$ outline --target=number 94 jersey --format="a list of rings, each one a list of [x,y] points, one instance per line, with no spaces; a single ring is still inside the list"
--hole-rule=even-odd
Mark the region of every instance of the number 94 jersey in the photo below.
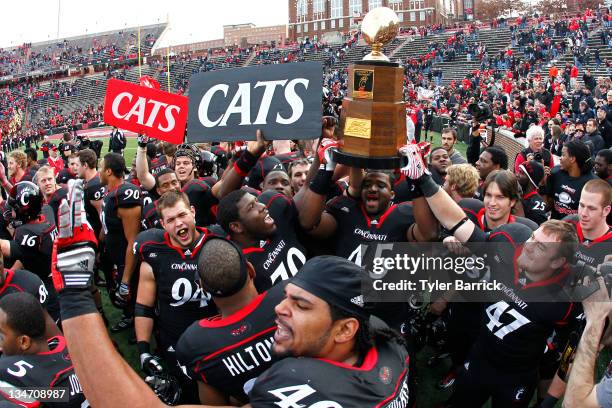
[[[18,406],[36,407],[71,408],[89,407],[73,367],[68,351],[64,337],[58,336],[48,340],[57,341],[57,345],[47,352],[30,355],[20,355],[6,356],[0,359],[0,398],[13,402]],[[46,401],[57,401],[40,403],[39,401],[29,402],[27,393],[19,393],[16,389],[31,389],[40,388],[29,397],[47,397]]]
[[[164,345],[175,345],[181,335],[192,323],[201,319],[215,315],[217,311],[210,294],[203,290],[196,279],[199,252],[206,238],[210,233],[207,229],[197,228],[201,234],[199,239],[194,242],[191,248],[183,249],[172,245],[167,233],[160,229],[152,229],[139,233],[135,240],[134,251],[138,259],[150,265],[154,275],[156,286],[156,300],[158,312],[157,322],[159,325],[161,340]]]

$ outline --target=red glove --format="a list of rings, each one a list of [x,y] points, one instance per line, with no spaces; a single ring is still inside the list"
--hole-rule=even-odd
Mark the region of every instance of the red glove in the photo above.
[[[325,166],[325,170],[333,170],[336,164],[333,160],[333,156],[332,152],[337,149],[342,145],[338,140],[326,138],[327,139],[322,139],[317,151],[319,160],[321,166]]]

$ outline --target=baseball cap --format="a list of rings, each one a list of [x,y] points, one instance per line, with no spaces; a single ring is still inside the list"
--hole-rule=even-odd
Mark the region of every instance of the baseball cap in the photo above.
[[[59,150],[58,149],[57,145],[53,145],[51,148],[51,150],[55,151]]]
[[[530,161],[526,161],[519,165],[519,169],[526,174],[532,184],[533,184],[537,189],[544,176],[544,169],[541,163],[536,161],[532,160]]]
[[[365,271],[360,267],[344,258],[326,255],[312,258],[306,262],[290,282],[327,302],[349,313],[366,319],[370,317],[370,312],[366,309],[361,289],[362,279],[365,275]]]

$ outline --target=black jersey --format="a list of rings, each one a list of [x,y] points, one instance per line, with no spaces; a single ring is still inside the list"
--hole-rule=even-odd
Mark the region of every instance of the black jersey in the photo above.
[[[224,394],[231,396],[244,403],[248,402],[247,394],[256,378],[273,364],[271,349],[276,328],[274,308],[280,303],[284,295],[284,283],[280,283],[258,296],[245,307],[231,315],[224,318],[218,316],[193,323],[180,338],[177,347],[178,360],[186,367],[188,375],[193,379],[209,384]]]
[[[16,229],[14,239],[10,242],[11,258],[21,261],[24,268],[37,274],[44,283],[50,282],[51,268],[51,258],[53,243],[57,233],[56,225],[53,219],[41,214],[37,219],[26,224],[20,226]]]
[[[492,229],[488,226],[485,215],[486,210],[483,202],[477,199],[472,199],[468,198],[460,200],[458,204],[470,219],[483,231],[488,232]],[[506,224],[518,223],[525,225],[534,231],[538,228],[538,224],[531,220],[524,217],[510,215]]]
[[[393,204],[377,219],[372,219],[367,213],[361,201],[347,196],[338,196],[327,204],[326,211],[334,217],[337,223],[337,228],[335,236],[336,246],[335,255],[345,258],[361,266],[362,255],[360,246],[373,242],[407,242],[407,232],[409,227],[415,223],[411,205],[407,203]]]
[[[3,200],[0,204],[0,239],[10,240],[12,239],[12,235],[8,230],[10,216],[5,216],[6,213],[8,213],[7,201]]]
[[[573,215],[565,218],[563,220],[569,222],[574,225],[581,244],[577,249],[575,260],[584,262],[586,264],[595,268],[604,261],[605,256],[612,254],[612,227],[608,226],[607,232],[598,238],[591,240],[585,238],[581,227],[577,215]]]
[[[546,349],[547,341],[555,331],[565,327],[573,320],[575,305],[571,303],[563,288],[565,282],[571,275],[571,267],[567,265],[550,278],[544,281],[532,282],[519,270],[514,261],[522,249],[521,243],[517,242],[514,257],[508,260],[498,256],[488,257],[488,265],[491,270],[490,277],[501,283],[501,290],[496,292],[497,296],[494,300],[485,304],[481,330],[474,347],[474,352],[486,359],[491,365],[507,372],[526,371],[537,368],[540,360]],[[498,232],[494,231],[490,234],[475,229],[470,241],[481,242],[491,240]],[[550,299],[555,298],[555,302],[533,301],[533,299]],[[501,233],[507,235],[507,231]]]
[[[68,192],[66,188],[60,188],[54,192],[49,198],[46,203],[51,209],[56,225],[58,224],[59,211],[59,207],[62,201],[67,198]]]
[[[437,112],[436,108],[432,107],[428,107],[423,110],[425,123],[426,122],[430,122],[432,121],[434,116]]]
[[[201,246],[209,232],[204,229],[200,229],[201,236],[190,248],[182,249],[174,246],[165,232],[159,229],[152,229],[140,233],[136,239],[134,248],[135,254],[142,262],[146,262],[151,266],[156,284],[156,304],[158,312],[157,321],[159,328],[162,347],[174,346],[183,332],[193,322],[216,313],[216,308],[211,301],[211,296],[200,287],[197,276],[197,263]]]
[[[255,283],[258,293],[269,289],[273,285],[281,281],[286,280],[294,276],[306,261],[306,250],[299,241],[297,236],[298,218],[297,210],[293,200],[274,190],[264,192],[258,197],[258,201],[265,204],[276,225],[276,232],[266,240],[261,242],[257,247],[243,247],[243,253],[256,270]]]
[[[250,394],[250,403],[253,408],[280,406],[289,407],[407,407],[409,399],[408,379],[410,374],[408,370],[409,360],[408,354],[404,347],[393,341],[381,341],[366,354],[361,365],[356,367],[339,362],[316,358],[285,358],[277,362],[273,366],[258,377]]]
[[[590,173],[585,174],[578,177],[570,177],[569,174],[558,166],[553,169],[547,181],[546,191],[547,189],[547,195],[553,199],[553,207],[551,210],[551,219],[561,219],[567,215],[576,214],[578,209],[582,188],[588,181],[597,178],[594,174]]]
[[[123,265],[124,263],[127,246],[127,241],[124,234],[122,221],[118,215],[118,209],[123,208],[142,207],[141,191],[139,188],[130,183],[123,182],[116,189],[108,191],[103,203],[102,218],[102,222],[106,237],[105,246],[106,253],[111,256],[117,266]]]
[[[183,186],[182,190],[189,198],[190,203],[195,208],[196,214],[196,225],[203,227],[207,226],[215,222],[215,217],[213,216],[212,207],[218,204],[218,200],[212,193],[210,186],[205,181],[198,179],[194,179]]]
[[[4,269],[5,277],[4,284],[0,288],[0,299],[5,296],[12,293],[18,293],[22,292],[29,293],[37,299],[46,310],[49,300],[49,294],[44,284],[40,278],[31,272],[23,269],[13,270],[6,268]]]
[[[539,225],[546,221],[548,217],[546,210],[546,204],[544,199],[539,195],[537,191],[533,191],[526,194],[521,199],[524,211],[525,217],[531,220]]]
[[[49,340],[51,351],[30,355],[23,355],[3,356],[0,360],[0,381],[2,385],[0,393],[6,400],[25,406],[32,407],[42,406],[56,408],[80,408],[89,406],[84,395],[70,358],[64,337],[58,336]],[[28,403],[24,400],[18,398],[14,390],[18,388],[26,389],[35,387],[64,390],[68,400],[67,402],[58,402]]]
[[[103,200],[106,192],[106,187],[101,184],[99,175],[97,174],[89,180],[84,182],[85,208],[87,220],[88,220],[92,228],[95,232],[97,237],[102,227],[101,220],[101,215],[91,202]]]
[[[154,202],[150,202],[143,206],[142,212],[141,227],[143,231],[146,230],[156,228],[162,228],[160,223],[160,219],[157,210],[156,205],[157,201],[152,201]]]

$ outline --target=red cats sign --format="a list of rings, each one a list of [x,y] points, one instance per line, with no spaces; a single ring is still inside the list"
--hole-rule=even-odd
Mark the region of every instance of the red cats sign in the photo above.
[[[151,137],[177,144],[183,143],[188,113],[188,98],[159,90],[111,78],[108,83],[105,99],[104,112],[104,122],[119,128],[145,134]]]

